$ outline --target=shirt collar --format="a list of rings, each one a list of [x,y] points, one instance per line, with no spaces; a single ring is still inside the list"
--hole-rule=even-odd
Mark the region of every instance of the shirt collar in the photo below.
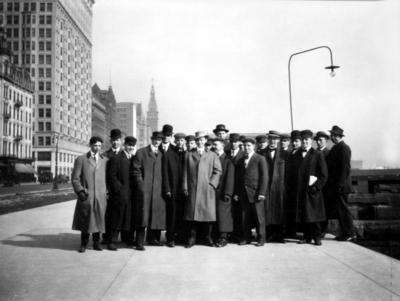
[[[250,159],[255,152],[253,150],[252,152],[248,154],[248,158]]]
[[[162,148],[168,150],[168,149],[170,145],[170,143],[162,143]]]
[[[152,144],[150,144],[151,149],[154,153],[155,152],[159,150]]]
[[[99,153],[95,153],[91,151],[90,150],[91,157],[94,157],[94,155],[97,159],[99,157]]]
[[[120,150],[120,148],[115,148],[117,149],[112,148],[112,150],[115,154],[116,151],[118,153]]]
[[[125,153],[128,159],[129,158],[134,154],[130,154],[128,151],[124,150]]]
[[[197,148],[197,152],[200,152],[201,154],[205,151],[205,147],[201,148]]]

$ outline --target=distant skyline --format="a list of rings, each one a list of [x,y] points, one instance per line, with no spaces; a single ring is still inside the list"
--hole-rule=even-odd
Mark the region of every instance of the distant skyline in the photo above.
[[[153,78],[160,120],[158,125],[172,124],[175,132],[193,133],[198,130],[212,131],[216,124],[224,123],[231,132],[267,132],[272,129],[290,133],[290,115],[288,81],[288,61],[291,54],[323,45],[332,48],[334,64],[340,66],[333,79],[324,68],[330,65],[329,50],[321,49],[294,57],[291,64],[294,129],[329,130],[335,124],[344,128],[345,140],[352,148],[354,160],[363,160],[365,167],[387,166],[395,167],[400,165],[400,138],[400,121],[396,113],[400,111],[400,17],[400,3],[391,1],[171,1],[151,1],[119,0],[117,6],[115,1],[97,0],[93,8],[93,82],[102,87],[108,87],[111,73],[112,87],[118,102],[142,102],[146,113]]]

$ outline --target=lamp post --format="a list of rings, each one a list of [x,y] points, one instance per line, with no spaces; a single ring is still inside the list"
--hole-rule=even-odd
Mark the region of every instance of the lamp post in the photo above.
[[[288,65],[289,85],[290,103],[291,123],[291,127],[293,132],[293,120],[292,105],[291,86],[290,66],[291,60],[293,56],[308,52],[319,49],[323,48],[327,48],[329,50],[330,54],[331,61],[331,65],[327,67],[324,68],[327,69],[331,69],[331,74],[330,72],[331,77],[334,77],[336,74],[334,70],[334,69],[341,68],[338,66],[334,66],[333,63],[332,51],[331,50],[328,46],[322,46],[318,47],[303,51],[293,54],[290,56]]]
[[[58,148],[60,136],[59,135],[55,135],[53,136],[54,142],[53,148],[55,145],[56,150],[55,155],[55,175],[53,183],[53,191],[55,190],[59,190],[57,179],[58,177]]]

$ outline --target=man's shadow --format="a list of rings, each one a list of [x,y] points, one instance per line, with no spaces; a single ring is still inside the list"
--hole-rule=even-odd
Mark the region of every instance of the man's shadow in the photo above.
[[[37,234],[39,235],[31,234],[20,234],[12,238],[14,239],[8,239],[0,241],[0,243],[7,245],[18,247],[36,248],[53,249],[57,249],[67,251],[76,251],[80,244],[80,234],[66,233],[60,233],[56,234]],[[23,240],[17,239],[19,238],[23,238]]]

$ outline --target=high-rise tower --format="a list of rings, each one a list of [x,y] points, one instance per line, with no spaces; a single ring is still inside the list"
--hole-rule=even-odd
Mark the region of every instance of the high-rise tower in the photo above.
[[[158,116],[159,112],[158,113],[157,105],[155,97],[154,85],[152,84],[151,90],[150,97],[147,114],[147,122],[150,127],[151,127],[152,131],[157,131],[158,129],[158,120],[159,120]]]

